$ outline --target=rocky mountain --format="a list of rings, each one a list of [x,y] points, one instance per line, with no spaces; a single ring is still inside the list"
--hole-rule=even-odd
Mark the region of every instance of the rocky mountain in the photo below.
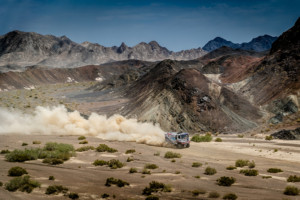
[[[250,42],[240,43],[242,44],[237,43],[233,43],[230,41],[228,41],[220,37],[216,37],[215,39],[211,40],[206,44],[204,45],[203,50],[207,51],[209,52],[217,49],[223,46],[229,47],[235,49],[251,50],[253,51],[260,52],[268,50],[271,48],[272,44],[277,38],[278,37],[273,37],[268,35],[264,35],[252,39]]]
[[[170,51],[166,48],[161,46],[156,42],[152,41],[148,43],[143,42],[133,47],[129,47],[123,43],[118,47],[105,47],[100,45],[87,42],[80,44],[74,42],[65,36],[57,37],[50,35],[42,35],[30,32],[12,31],[0,37],[0,71],[8,71],[15,70],[29,66],[38,65],[55,68],[69,68],[87,65],[97,65],[109,62],[133,59],[148,61],[157,61],[166,59],[183,60],[188,60],[200,57],[206,53],[205,51],[200,48],[175,52]]]

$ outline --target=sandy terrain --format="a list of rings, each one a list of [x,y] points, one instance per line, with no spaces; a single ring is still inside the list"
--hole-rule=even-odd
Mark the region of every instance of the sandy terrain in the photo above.
[[[19,192],[8,192],[1,186],[0,191],[0,199],[69,199],[61,195],[54,195],[48,196],[44,194],[47,186],[54,184],[60,184],[68,187],[71,192],[77,192],[81,199],[101,199],[102,193],[109,193],[112,200],[112,194],[116,195],[116,199],[145,199],[141,191],[153,180],[172,185],[172,193],[156,193],[162,199],[206,199],[209,192],[216,191],[221,194],[220,200],[225,193],[232,192],[236,193],[240,199],[300,199],[300,197],[291,197],[283,195],[284,188],[288,185],[295,185],[299,187],[300,183],[287,183],[286,178],[291,175],[300,175],[300,141],[284,142],[278,140],[267,141],[250,137],[239,138],[235,135],[219,135],[224,142],[192,143],[189,149],[175,149],[128,142],[104,141],[94,137],[87,137],[88,145],[97,146],[101,142],[119,150],[115,153],[103,153],[92,151],[82,152],[61,165],[54,166],[43,164],[40,160],[15,163],[5,161],[4,155],[0,155],[0,180],[4,183],[11,179],[6,173],[12,166],[20,166],[25,168],[33,178],[42,184],[41,188],[35,190],[30,194]],[[26,148],[42,146],[48,141],[72,144],[77,148],[84,145],[78,144],[77,136],[49,136],[1,135],[0,140],[0,149],[25,149],[20,145],[24,142],[29,144]],[[234,164],[237,159],[246,159],[255,161],[259,175],[255,177],[249,177],[239,174],[239,169],[230,171],[225,168]],[[120,169],[111,169],[105,166],[93,166],[92,162],[97,159],[107,160],[118,159],[127,165]],[[130,186],[119,188],[115,186],[105,187],[105,182],[108,177],[115,177],[129,182]],[[222,176],[232,176],[236,178],[236,183],[230,187],[217,186],[216,179]],[[151,175],[144,175],[140,173],[146,163],[154,163],[160,167],[152,171]],[[170,150],[182,154],[182,158],[177,158],[174,163],[164,157],[165,152]],[[207,165],[216,168],[217,173],[211,176],[203,174]],[[271,174],[266,171],[271,167],[281,168],[283,172],[275,174]],[[197,197],[193,196],[191,190],[200,189],[206,190],[206,194],[201,194]],[[204,166],[197,168],[191,167],[193,162],[201,162]],[[128,172],[131,167],[137,167],[138,173],[132,174]],[[125,154],[126,149],[136,149],[134,154]],[[39,145],[31,144],[33,140],[39,140],[43,143]],[[56,178],[54,182],[47,179],[51,174]],[[130,155],[135,159],[131,162],[125,162]],[[262,176],[269,176],[273,178],[263,179]],[[160,156],[154,156],[156,152],[160,152]],[[274,149],[279,149],[275,153]],[[199,179],[195,178],[198,174]]]

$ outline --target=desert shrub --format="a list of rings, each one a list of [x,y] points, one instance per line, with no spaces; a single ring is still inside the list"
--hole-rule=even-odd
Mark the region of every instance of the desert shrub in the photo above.
[[[199,179],[200,177],[201,176],[197,175],[193,177]]]
[[[123,187],[127,185],[129,185],[129,183],[120,179],[116,179],[112,177],[108,178],[107,179],[105,185],[105,186],[110,187],[112,185],[117,185],[119,187]]]
[[[272,176],[262,176],[263,180],[264,179],[272,178]]]
[[[208,166],[205,170],[204,174],[209,175],[213,175],[217,173],[216,169],[214,168],[212,168]]]
[[[245,170],[240,170],[240,173],[244,174],[246,176],[257,176],[258,175],[258,171],[253,169],[247,169]]]
[[[164,157],[169,159],[172,158],[180,158],[183,156],[181,154],[169,151],[165,153]]]
[[[129,173],[137,173],[137,169],[135,168],[130,168]]]
[[[179,171],[175,171],[175,174],[180,174],[182,172]]]
[[[55,177],[53,176],[49,176],[48,180],[55,180]]]
[[[191,141],[196,142],[208,142],[212,141],[213,138],[212,138],[211,134],[205,134],[204,136],[200,136],[199,134],[195,135],[191,138]]]
[[[160,156],[160,152],[156,152],[155,154],[154,152],[154,156]]]
[[[0,180],[0,187],[4,186],[3,185],[3,184]]]
[[[270,134],[269,136],[265,136],[265,140],[272,140],[273,138]]]
[[[201,167],[202,165],[202,163],[197,162],[193,162],[192,165],[192,167]]]
[[[52,151],[65,152],[69,152],[74,151],[74,149],[73,145],[69,144],[58,143],[54,142],[49,142],[45,144],[44,149],[46,151],[50,151],[54,152]]]
[[[236,169],[236,167],[231,165],[225,168],[228,170],[232,170]]]
[[[79,199],[79,197],[78,193],[72,193],[74,192],[70,193],[69,193],[68,197],[71,199]]]
[[[15,167],[11,167],[13,168],[9,169],[8,174],[10,176],[21,176],[25,174],[29,174],[28,173],[24,168],[17,166]]]
[[[29,144],[27,143],[22,143],[22,146],[27,146]]]
[[[238,136],[239,138],[243,138],[245,136],[243,134],[239,134]]]
[[[57,158],[46,158],[41,162],[48,164],[54,165],[63,164],[64,162],[64,160]]]
[[[156,169],[159,167],[155,164],[147,164],[143,167],[146,169]]]
[[[299,194],[299,189],[297,187],[291,186],[287,186],[284,191],[285,196],[286,195],[295,196]]]
[[[34,141],[31,143],[36,144],[41,144],[41,141]]]
[[[100,196],[103,198],[108,198],[110,195],[106,193],[104,193]]]
[[[267,172],[272,173],[276,173],[283,172],[281,169],[277,168],[269,168],[267,171]]]
[[[254,161],[252,161],[248,163],[248,167],[251,168],[255,168],[256,165]]]
[[[88,144],[88,141],[86,140],[82,140],[84,141],[80,141],[79,144]]]
[[[93,165],[98,166],[108,165],[108,161],[100,160],[98,160],[98,159],[94,161],[93,164]]]
[[[134,161],[134,158],[130,157],[128,157],[126,161],[126,162],[130,162]]]
[[[219,198],[220,196],[220,194],[218,192],[214,191],[213,191],[209,193],[208,197],[211,198]]]
[[[153,181],[149,183],[149,187],[144,188],[143,193],[141,194],[146,195],[148,196],[152,194],[152,192],[156,192],[160,191],[165,192],[171,192],[171,186],[165,184],[160,182],[154,181]]]
[[[191,191],[193,195],[194,196],[198,196],[200,194],[205,194],[206,192],[206,191],[202,189],[199,189]]]
[[[174,159],[172,159],[171,162],[173,162],[173,163],[177,161]]]
[[[126,150],[125,154],[131,154],[136,152],[135,149],[130,149]]]
[[[224,200],[236,200],[238,198],[236,194],[232,193],[227,193],[229,194],[225,194],[223,197]]]
[[[249,160],[245,160],[239,159],[240,160],[236,160],[235,165],[237,167],[243,167],[248,165],[249,164]]]
[[[108,146],[105,144],[100,144],[96,149],[97,152],[107,152],[112,153],[117,152],[117,150]]]
[[[222,142],[222,139],[221,138],[217,138],[216,137],[215,142]]]
[[[85,140],[87,138],[84,136],[80,136],[79,135],[78,140]]]
[[[218,185],[221,186],[228,186],[228,187],[232,185],[234,182],[235,184],[236,179],[233,177],[229,177],[223,176],[216,180]]]
[[[293,177],[292,175],[288,177],[290,178],[287,179],[287,182],[300,182],[300,177],[295,175]]]
[[[108,162],[108,166],[112,169],[122,168],[124,165],[123,163],[118,160],[114,159],[113,159]]]
[[[30,160],[34,160],[38,159],[39,153],[42,150],[38,149],[27,149],[23,150],[15,150],[5,155],[6,160],[10,162],[22,162]]]
[[[142,174],[151,174],[151,171],[146,169],[143,169]]]
[[[1,150],[0,154],[6,154],[11,152],[8,150]]]
[[[45,194],[49,195],[53,194],[66,193],[67,193],[68,190],[69,189],[61,185],[50,185],[52,186],[48,186],[46,190]]]
[[[144,200],[159,200],[159,197],[152,195],[151,195],[145,198],[147,199]]]
[[[34,188],[39,187],[40,187],[40,183],[36,181],[30,179],[30,176],[26,175],[25,176],[17,177],[12,179],[7,183],[5,185],[5,189],[9,191],[14,191],[19,190],[23,192],[31,193]]]
[[[92,146],[82,146],[84,147],[77,148],[76,151],[81,152],[90,150],[94,150],[95,148]]]

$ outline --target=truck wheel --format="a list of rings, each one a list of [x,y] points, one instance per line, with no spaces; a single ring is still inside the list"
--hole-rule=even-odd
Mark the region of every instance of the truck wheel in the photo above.
[[[190,144],[188,144],[187,143],[186,148],[189,148],[190,146]]]

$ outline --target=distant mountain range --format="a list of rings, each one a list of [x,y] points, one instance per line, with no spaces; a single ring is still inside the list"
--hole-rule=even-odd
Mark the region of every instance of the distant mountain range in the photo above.
[[[279,37],[275,37],[268,35],[264,35],[252,39],[250,42],[245,42],[240,44],[238,43],[234,43],[230,41],[228,41],[220,37],[216,37],[215,39],[209,41],[207,44],[203,46],[203,50],[210,52],[223,46],[231,47],[231,48],[235,49],[239,49],[255,51],[260,52],[268,50],[272,47],[272,43]]]
[[[257,51],[262,51],[269,50],[273,42],[276,38],[266,35],[255,38],[248,43],[236,44],[218,37],[210,41],[202,48],[193,49],[176,52],[171,51],[166,48],[159,45],[155,40],[148,43],[142,42],[132,47],[128,47],[124,42],[119,47],[115,46],[111,47],[105,47],[96,43],[84,42],[80,44],[73,41],[66,37],[67,36],[58,37],[50,35],[42,35],[37,33],[31,32],[12,31],[0,37],[0,72],[18,70],[22,70],[29,66],[35,66],[55,68],[70,68],[88,65],[97,65],[110,62],[135,59],[145,61],[160,61],[165,59],[180,60],[192,60],[201,57],[207,53],[207,51],[211,51],[223,46],[227,46],[236,49],[241,49]]]

